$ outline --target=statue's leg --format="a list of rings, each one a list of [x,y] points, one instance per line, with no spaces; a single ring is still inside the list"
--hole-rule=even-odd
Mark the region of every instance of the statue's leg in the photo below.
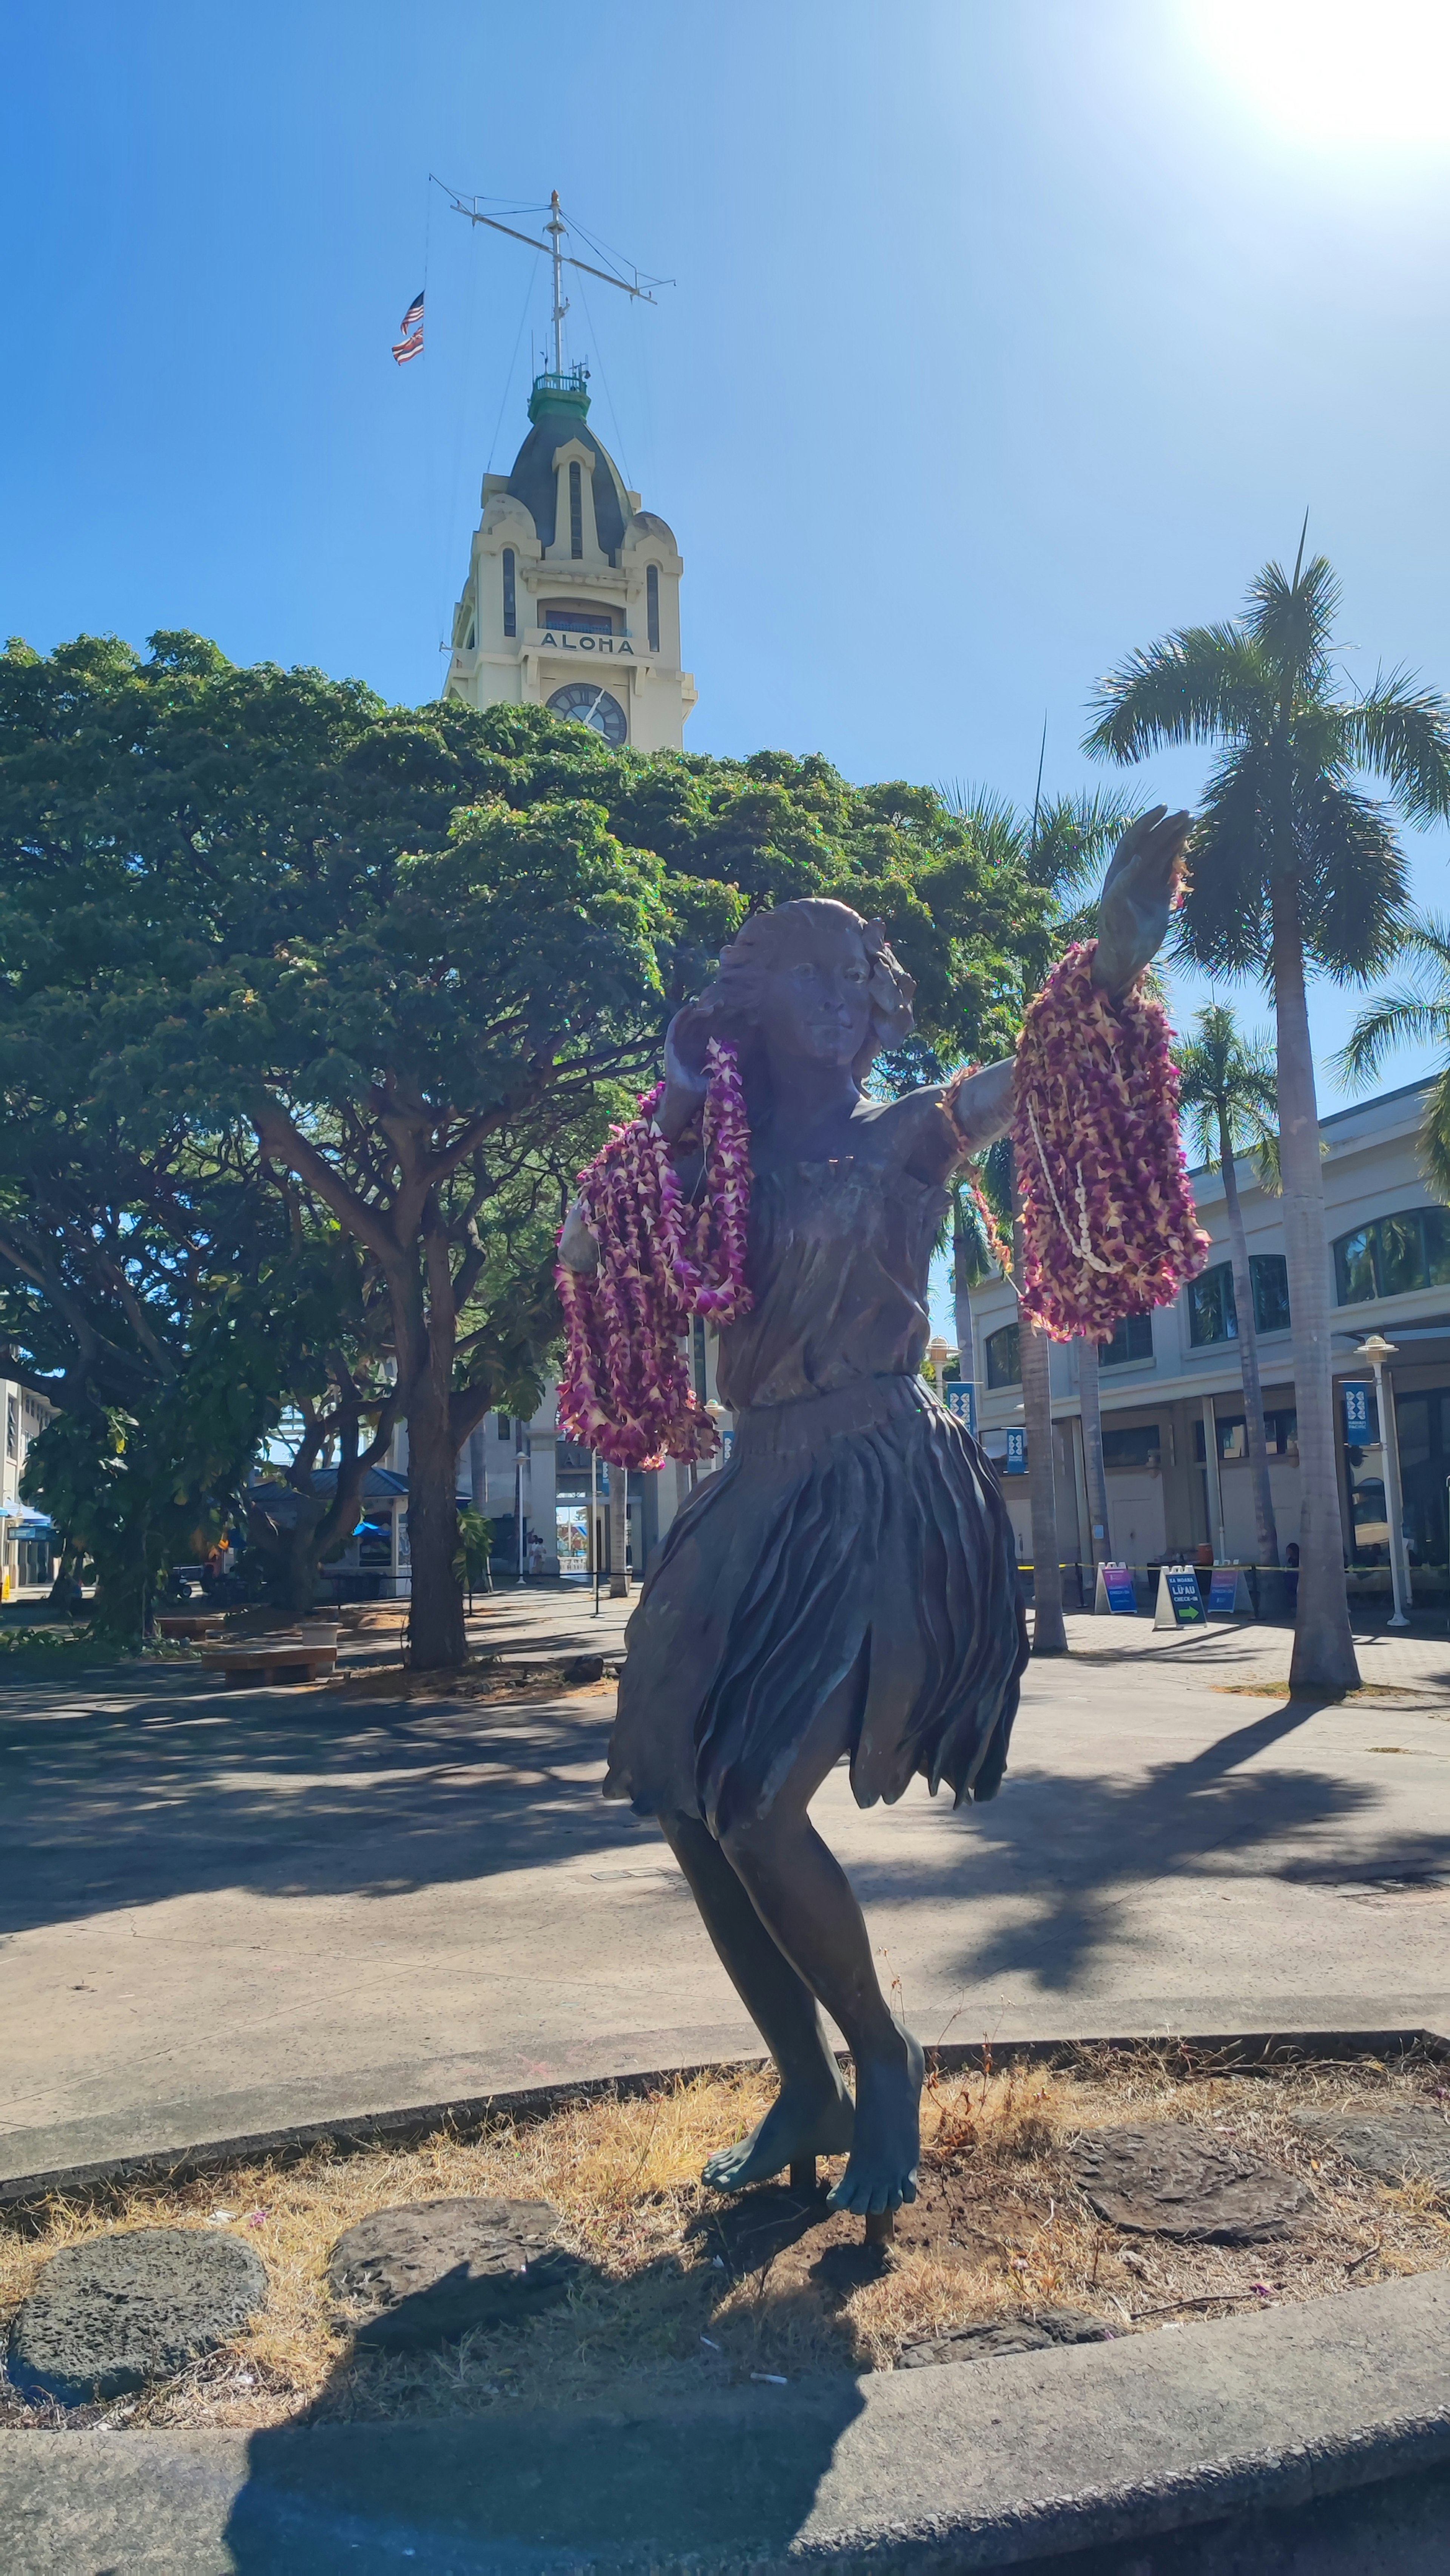
[[[777,1945],[714,1836],[699,1818],[664,1814],[660,1824],[692,1892],[713,1945],[768,2048],[782,2082],[779,2097],[758,2127],[745,2140],[710,2157],[702,2177],[716,2189],[736,2190],[771,2178],[785,2168],[850,2149],[853,2127],[853,2103],[827,2039],[816,2000]]]
[[[835,2207],[868,2213],[892,2210],[915,2197],[923,2059],[920,2047],[891,2014],[875,1973],[866,1925],[846,1876],[810,1822],[808,1802],[855,1735],[858,1691],[849,1683],[820,1712],[800,1747],[795,1763],[766,1813],[726,1825],[721,1837],[725,1853],[774,1942],[847,2038],[856,2069],[855,2125],[848,2168],[831,2196]]]

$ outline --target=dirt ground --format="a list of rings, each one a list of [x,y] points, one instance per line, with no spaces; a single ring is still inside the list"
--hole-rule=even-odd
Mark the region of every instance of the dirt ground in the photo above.
[[[900,2214],[893,2248],[866,2250],[860,2222],[775,2185],[723,2202],[696,2179],[706,2152],[750,2127],[770,2099],[767,2078],[753,2072],[676,2082],[647,2097],[586,2097],[536,2119],[501,2118],[468,2137],[444,2130],[408,2148],[319,2146],[298,2158],[48,2203],[11,2214],[0,2237],[0,2325],[6,2325],[52,2251],[86,2237],[144,2224],[226,2228],[257,2247],[269,2274],[269,2305],[230,2345],[144,2395],[85,2410],[25,2406],[0,2378],[0,2421],[11,2425],[262,2426],[281,2422],[658,2400],[750,2379],[893,2367],[904,2346],[958,2325],[1068,2305],[1093,2311],[1116,2333],[1158,2330],[1450,2263],[1450,2204],[1426,2184],[1386,2185],[1360,2173],[1295,2126],[1298,2111],[1425,2103],[1450,2114],[1450,2069],[1432,2060],[1329,2062],[1265,2071],[1189,2064],[1180,2051],[1092,2050],[1067,2067],[1013,2066],[932,2079],[926,2097],[920,2198]],[[331,2310],[323,2274],[336,2236],[368,2212],[402,2202],[473,2195],[550,2199],[561,2213],[560,2239],[591,2268],[564,2305],[432,2353],[357,2353]],[[1289,2237],[1249,2247],[1180,2244],[1158,2236],[1125,2236],[1095,2217],[1072,2178],[1072,2142],[1095,2127],[1170,2119],[1200,2123],[1304,2177],[1314,2204]]]

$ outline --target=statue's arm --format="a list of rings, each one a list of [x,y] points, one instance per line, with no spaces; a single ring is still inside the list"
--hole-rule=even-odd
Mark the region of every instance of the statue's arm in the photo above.
[[[1180,861],[1192,820],[1187,812],[1168,813],[1161,805],[1149,811],[1122,836],[1107,873],[1100,902],[1098,938],[1091,971],[1092,983],[1114,1003],[1123,997],[1159,949],[1167,932]],[[966,1076],[951,1093],[951,1111],[969,1153],[975,1155],[1006,1133],[1012,1124],[1015,1060],[1007,1060]]]

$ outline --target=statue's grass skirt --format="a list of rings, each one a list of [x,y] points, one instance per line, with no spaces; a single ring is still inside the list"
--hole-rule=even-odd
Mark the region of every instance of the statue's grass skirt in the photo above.
[[[861,1674],[860,1716],[850,1762],[857,1803],[897,1800],[915,1773],[977,1801],[994,1796],[1003,1775],[1027,1644],[1011,1525],[994,1477],[970,1433],[914,1377],[890,1376],[862,1379],[832,1394],[746,1410],[738,1418],[730,1464],[705,1480],[671,1527],[632,1616],[604,1796],[630,1800],[639,1812],[701,1815],[714,1831],[768,1808],[814,1715],[849,1674]]]

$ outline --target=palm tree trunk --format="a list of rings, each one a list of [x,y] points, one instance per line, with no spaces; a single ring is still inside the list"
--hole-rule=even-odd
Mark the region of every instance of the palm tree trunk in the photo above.
[[[1061,1655],[1068,1651],[1063,1613],[1059,1539],[1056,1513],[1050,1379],[1050,1342],[1047,1334],[1019,1309],[1019,1355],[1024,1408],[1031,1517],[1034,1587],[1033,1656]],[[1020,1279],[1026,1262],[1020,1219],[1013,1228],[1014,1267]]]
[[[953,1288],[959,1371],[961,1378],[975,1386],[974,1336],[967,1274],[971,1265],[969,1240],[960,1223],[959,1217],[953,1232]]]
[[[1235,1161],[1227,1123],[1220,1115],[1220,1164],[1223,1177],[1240,1351],[1240,1365],[1246,1412],[1246,1441],[1254,1501],[1258,1562],[1265,1567],[1276,1566],[1280,1560],[1265,1438],[1256,1323],[1247,1240],[1237,1186]]]
[[[1096,1339],[1085,1335],[1077,1344],[1081,1420],[1087,1500],[1091,1527],[1088,1535],[1088,1554],[1093,1568],[1110,1557],[1111,1537],[1106,1487],[1100,1400],[1100,1345]]]
[[[628,1471],[622,1467],[612,1464],[609,1471],[609,1548],[610,1560],[609,1593],[611,1597],[626,1597],[629,1589],[628,1562]]]
[[[1300,1576],[1290,1681],[1293,1688],[1340,1691],[1357,1687],[1360,1679],[1348,1614],[1341,1513],[1333,1430],[1330,1309],[1320,1142],[1295,877],[1285,873],[1273,877],[1273,968],[1276,1006],[1281,1157],[1288,1283],[1292,1317],[1301,1491]]]

